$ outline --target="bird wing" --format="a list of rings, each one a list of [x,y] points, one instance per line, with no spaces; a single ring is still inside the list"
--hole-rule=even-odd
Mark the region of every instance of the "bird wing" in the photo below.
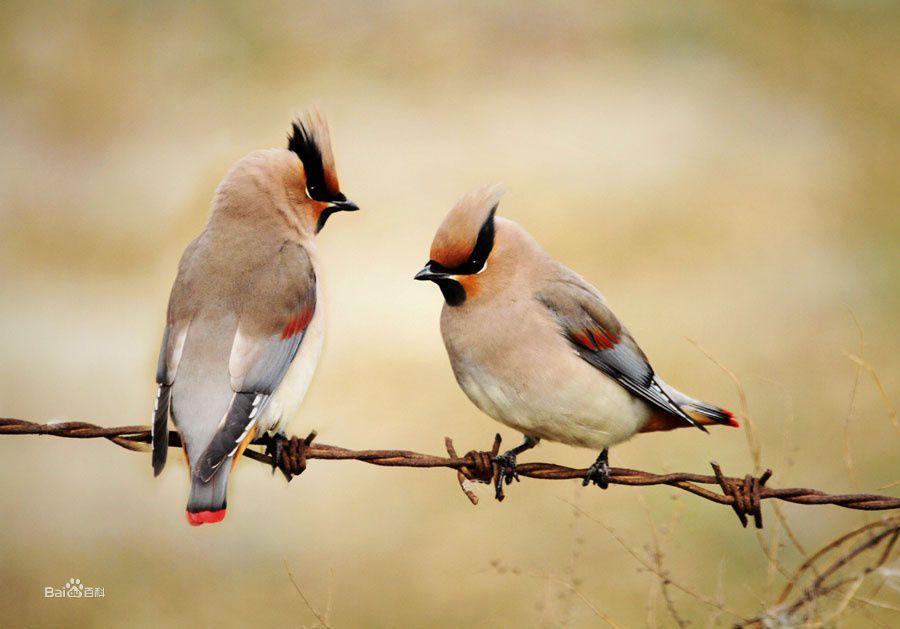
[[[316,308],[316,277],[312,262],[306,249],[298,243],[284,243],[273,257],[253,272],[241,307],[228,365],[233,396],[231,403],[218,429],[200,459],[197,473],[206,482],[229,456],[233,455],[256,424],[259,414],[282,381],[300,347]]]
[[[697,425],[669,396],[660,385],[645,355],[629,332],[620,322],[597,291],[580,277],[568,271],[559,278],[549,281],[535,297],[549,309],[560,326],[562,334],[566,337],[580,357],[616,381],[633,394],[641,398],[656,408],[676,416],[693,425]]]
[[[157,393],[151,427],[152,455],[152,464],[155,476],[160,474],[166,463],[168,448],[168,421],[170,417],[171,391],[192,317],[189,297],[195,288],[196,280],[196,273],[192,268],[191,262],[200,241],[199,237],[187,247],[180,261],[178,274],[170,297],[167,315],[167,321],[160,350],[156,375]]]

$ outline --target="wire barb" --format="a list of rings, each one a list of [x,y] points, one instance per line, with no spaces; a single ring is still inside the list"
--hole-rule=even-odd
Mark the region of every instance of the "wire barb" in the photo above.
[[[746,528],[748,524],[748,515],[753,515],[756,529],[763,529],[762,519],[760,490],[772,475],[772,470],[768,469],[758,478],[748,474],[742,479],[731,479],[724,476],[718,463],[712,461],[711,465],[717,482],[721,488],[724,495],[733,497],[731,505],[741,522],[742,526]]]
[[[811,505],[830,504],[850,509],[870,511],[900,509],[900,498],[874,494],[831,494],[809,488],[773,488],[765,485],[773,473],[768,469],[758,478],[748,475],[743,478],[725,477],[717,463],[712,463],[714,475],[687,473],[658,474],[624,468],[610,468],[610,484],[632,486],[669,485],[716,503],[731,506],[745,527],[751,514],[757,528],[762,528],[761,501],[768,499],[776,499],[797,504]],[[450,438],[444,439],[448,457],[434,456],[406,450],[353,450],[315,442],[313,433],[304,440],[295,438],[289,441],[279,466],[286,475],[302,473],[310,459],[335,460],[354,460],[381,466],[455,469],[461,489],[474,505],[479,500],[472,490],[471,482],[495,482],[499,469],[494,460],[499,450],[501,438],[497,435],[490,451],[471,451],[459,458]],[[151,440],[149,426],[102,427],[84,422],[66,422],[42,424],[11,418],[0,418],[0,435],[47,435],[71,438],[105,438],[126,449],[142,451]],[[527,463],[516,466],[519,476],[547,480],[584,479],[589,469],[576,469],[548,463]],[[272,456],[247,448],[243,456],[272,465]],[[181,447],[181,439],[177,432],[170,431],[168,443],[170,447]],[[256,446],[265,446],[271,441],[267,435],[252,442]],[[722,493],[717,492],[700,485],[718,485]]]
[[[457,476],[461,489],[473,505],[478,505],[479,499],[472,489],[472,482],[489,483],[495,483],[496,478],[499,474],[499,468],[494,461],[498,453],[502,438],[498,433],[495,438],[491,451],[469,451],[462,459],[471,463],[457,468]],[[452,459],[459,459],[451,438],[445,436],[445,448]]]

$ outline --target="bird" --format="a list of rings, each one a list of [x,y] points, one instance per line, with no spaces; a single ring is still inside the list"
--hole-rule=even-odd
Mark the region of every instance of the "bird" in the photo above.
[[[243,450],[259,435],[271,435],[275,444],[273,470],[315,371],[323,345],[324,323],[315,238],[333,213],[360,209],[341,192],[334,161],[327,121],[318,109],[309,110],[294,118],[286,147],[253,151],[234,164],[216,188],[208,221],[199,236],[185,248],[170,295],[156,376],[157,392],[152,424],[152,468],[157,477],[166,464],[169,419],[180,436],[190,475],[190,492],[185,513],[191,525],[219,522],[225,518],[228,479]]]
[[[536,446],[542,439],[600,451],[582,481],[585,486],[591,483],[605,489],[609,483],[609,448],[640,433],[694,426],[706,432],[707,424],[739,425],[730,411],[700,401],[676,390],[657,375],[631,333],[623,326],[599,291],[578,274],[552,258],[525,229],[513,221],[495,214],[506,188],[497,184],[474,190],[461,198],[446,216],[434,236],[428,261],[413,279],[434,282],[445,297],[439,325],[454,377],[473,404],[487,415],[524,435],[523,443],[494,458],[500,472],[495,478],[499,497],[503,482],[517,481],[516,456]]]

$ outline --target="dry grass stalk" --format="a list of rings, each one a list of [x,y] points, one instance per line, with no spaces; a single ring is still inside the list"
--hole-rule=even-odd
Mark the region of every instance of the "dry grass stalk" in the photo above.
[[[900,517],[895,516],[878,522],[868,523],[833,540],[807,558],[795,572],[776,601],[762,615],[749,619],[740,625],[748,627],[777,626],[805,626],[816,627],[830,624],[843,614],[853,605],[867,605],[890,610],[894,607],[869,598],[860,601],[855,595],[870,575],[877,573],[895,554],[897,540],[900,536]],[[834,594],[841,594],[840,598],[832,611],[824,613],[825,601]],[[872,555],[877,557],[875,561],[860,568],[854,568],[855,564]],[[801,589],[800,583],[809,574],[815,575],[810,584]],[[800,590],[793,600],[789,601],[790,593]]]
[[[297,582],[293,573],[286,559],[285,558],[284,563],[286,571],[291,582],[307,608],[316,618],[320,626],[326,629],[331,629],[329,622],[328,615],[331,605],[331,593],[329,593],[329,601],[327,604],[327,611],[324,615],[318,612]]]

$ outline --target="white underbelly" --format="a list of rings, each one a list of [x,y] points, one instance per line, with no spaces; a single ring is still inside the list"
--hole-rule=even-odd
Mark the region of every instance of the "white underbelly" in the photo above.
[[[537,369],[527,381],[516,383],[505,382],[492,376],[485,370],[471,367],[459,376],[460,385],[476,406],[495,419],[527,435],[577,446],[599,449],[624,441],[636,433],[650,418],[651,410],[646,403],[636,398],[617,383],[585,363],[588,371],[576,369],[578,376],[561,383],[545,380]]]
[[[299,410],[311,383],[320,357],[324,341],[324,315],[321,300],[318,300],[316,311],[293,360],[281,383],[266,403],[260,422],[261,429],[272,433],[279,432],[304,437],[316,427],[312,425],[305,425],[300,419]]]

